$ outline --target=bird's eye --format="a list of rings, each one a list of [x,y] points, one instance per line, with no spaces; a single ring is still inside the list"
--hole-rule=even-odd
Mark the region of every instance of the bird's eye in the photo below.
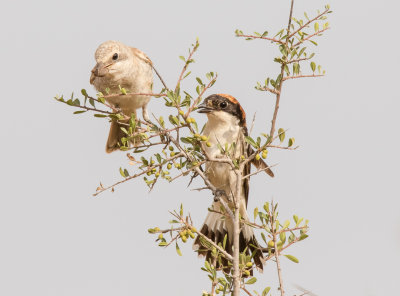
[[[112,58],[113,60],[117,60],[118,58],[118,54],[116,53],[115,52]]]
[[[219,105],[219,107],[223,109],[227,107],[227,103],[225,102],[221,102]]]

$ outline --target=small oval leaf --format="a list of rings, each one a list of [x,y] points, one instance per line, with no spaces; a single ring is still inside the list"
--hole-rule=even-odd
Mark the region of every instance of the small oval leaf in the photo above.
[[[247,285],[254,284],[257,280],[257,278],[253,277],[252,278],[248,280],[245,284],[249,284]]]
[[[299,263],[299,260],[295,257],[291,255],[284,255],[285,257],[292,261],[296,263]]]

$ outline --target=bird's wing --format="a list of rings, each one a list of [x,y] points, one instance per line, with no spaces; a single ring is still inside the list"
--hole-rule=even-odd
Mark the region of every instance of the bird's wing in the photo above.
[[[246,208],[248,203],[249,189],[249,177],[248,177],[244,179],[243,184],[243,188],[246,204]],[[244,176],[250,175],[251,167],[250,163],[247,163],[244,168],[243,175]]]
[[[242,148],[241,155],[243,155],[247,158],[250,155],[249,152],[251,153],[251,146],[244,140],[244,136],[241,140],[242,144],[243,142]],[[243,180],[243,191],[246,203],[246,208],[248,203],[249,189],[249,177],[248,177]],[[247,163],[244,168],[243,173],[243,177],[249,175],[251,170],[251,164],[249,163]],[[247,130],[245,129],[244,128],[243,134],[246,135]]]
[[[258,170],[264,170],[269,176],[274,177],[274,174],[267,164],[260,158],[261,159],[257,160],[254,158],[253,159],[251,162]],[[248,141],[244,141],[247,148],[246,151],[248,156],[254,153],[254,151],[251,146],[246,142]],[[247,136],[248,134],[247,128],[248,127],[244,126],[243,131],[244,136]],[[250,173],[250,168],[249,171]]]
[[[252,164],[259,170],[264,170],[269,176],[274,177],[274,173],[272,171],[269,167],[261,158],[257,160],[254,158],[253,157]],[[250,145],[248,145],[249,149],[249,155],[250,155],[254,152]]]
[[[131,51],[135,54],[134,55],[142,60],[152,66],[152,62],[148,56],[143,52],[140,50],[136,48],[131,47]]]

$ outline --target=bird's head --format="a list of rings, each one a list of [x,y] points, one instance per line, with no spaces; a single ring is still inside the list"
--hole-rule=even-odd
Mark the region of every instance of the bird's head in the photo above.
[[[246,127],[246,115],[243,109],[237,100],[233,97],[229,95],[225,94],[213,94],[204,99],[203,103],[198,106],[198,112],[207,114],[208,118],[213,121],[219,122],[231,122],[236,119],[242,127]]]
[[[92,69],[92,73],[90,79],[90,83],[93,84],[96,79],[100,77],[117,80],[119,79],[119,74],[124,73],[130,66],[132,52],[129,47],[117,41],[106,41],[99,46],[95,52],[96,66]]]

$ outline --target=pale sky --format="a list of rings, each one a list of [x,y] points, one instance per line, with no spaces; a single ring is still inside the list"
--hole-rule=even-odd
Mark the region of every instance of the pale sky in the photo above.
[[[161,181],[151,194],[142,180],[134,180],[96,198],[91,196],[101,180],[105,185],[120,179],[118,168],[128,166],[124,153],[105,154],[105,144],[109,127],[106,121],[87,115],[72,115],[73,109],[51,99],[58,94],[78,93],[84,87],[94,95],[94,89],[89,84],[90,71],[94,65],[94,51],[101,42],[112,39],[141,49],[151,58],[170,86],[175,83],[183,64],[178,56],[187,54],[187,48],[199,37],[201,45],[192,68],[193,78],[209,71],[218,72],[220,78],[209,93],[229,93],[240,101],[250,119],[258,111],[254,135],[268,130],[273,108],[273,96],[254,90],[255,82],[277,74],[278,64],[271,62],[278,52],[269,42],[245,41],[234,37],[234,30],[275,32],[286,25],[290,1],[209,1],[37,1],[3,2],[1,30],[3,113],[0,119],[2,133],[0,220],[0,296],[56,296],[199,295],[210,286],[206,275],[200,269],[203,261],[197,258],[189,243],[182,247],[183,257],[176,256],[175,248],[161,249],[147,232],[148,227],[165,226],[170,218],[168,211],[178,208],[182,201],[198,226],[202,224],[212,200],[209,192],[194,192],[186,188],[187,179],[169,185]],[[282,221],[296,214],[310,220],[310,238],[287,251],[301,260],[298,265],[282,258],[284,277],[289,295],[301,294],[294,285],[299,285],[319,295],[397,295],[400,277],[399,266],[400,262],[399,125],[400,98],[397,88],[399,62],[398,17],[399,4],[395,1],[333,1],[329,3],[334,12],[329,19],[332,28],[320,39],[315,60],[327,70],[327,76],[321,79],[306,79],[287,82],[283,90],[278,126],[287,129],[300,148],[295,152],[271,150],[268,157],[271,164],[276,164],[274,180],[260,174],[251,180],[249,212],[272,198],[279,203]],[[254,287],[260,292],[268,285],[273,287],[273,295],[278,295],[275,266],[270,262]],[[312,15],[327,3],[315,0],[296,0],[294,16]],[[149,110],[158,116],[165,113],[165,107],[160,99],[152,99]],[[182,86],[194,93],[193,82]],[[205,116],[196,113],[196,119],[204,124]]]

